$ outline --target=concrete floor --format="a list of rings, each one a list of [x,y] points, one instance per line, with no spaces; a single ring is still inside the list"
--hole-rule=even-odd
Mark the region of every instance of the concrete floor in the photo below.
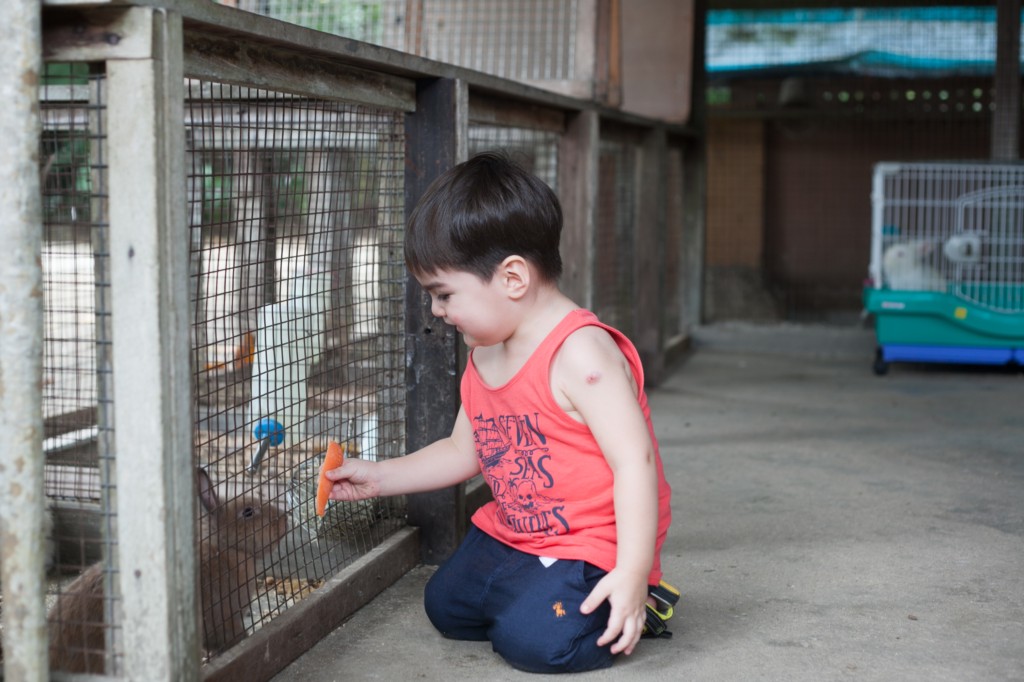
[[[581,675],[593,680],[918,680],[939,681],[1024,680],[1024,373],[972,368],[894,365],[885,378],[872,375],[873,333],[859,328],[720,325],[699,330],[693,355],[650,395],[667,474],[674,490],[674,522],[663,552],[667,578],[684,591],[670,640],[643,641],[634,656],[620,659],[611,670]],[[421,607],[422,587],[433,569],[419,566],[274,679],[278,682],[305,680],[516,680],[534,677],[510,669],[486,644],[444,641],[427,622]]]

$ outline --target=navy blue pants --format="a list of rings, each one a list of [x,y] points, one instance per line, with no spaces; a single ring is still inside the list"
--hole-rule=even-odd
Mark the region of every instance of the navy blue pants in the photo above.
[[[425,608],[430,621],[447,638],[491,642],[494,650],[515,668],[536,673],[576,672],[609,667],[615,659],[608,645],[598,647],[596,642],[607,626],[610,608],[606,601],[590,615],[580,614],[579,606],[606,572],[583,561],[560,560],[547,567],[535,556],[510,548],[472,526],[466,538],[450,559],[430,579],[425,590]]]

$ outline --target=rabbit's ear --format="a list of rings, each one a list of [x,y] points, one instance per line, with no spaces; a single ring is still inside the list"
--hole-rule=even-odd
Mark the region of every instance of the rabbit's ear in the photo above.
[[[214,512],[219,505],[219,500],[217,494],[208,474],[204,468],[196,467],[196,474],[198,495],[203,507],[209,512]]]

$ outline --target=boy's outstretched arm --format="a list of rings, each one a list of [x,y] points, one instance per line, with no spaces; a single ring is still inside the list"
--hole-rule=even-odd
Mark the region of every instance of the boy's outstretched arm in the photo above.
[[[658,488],[657,465],[648,426],[638,400],[638,392],[627,362],[609,335],[601,329],[591,327],[583,329],[589,334],[570,337],[572,347],[564,348],[559,358],[564,358],[559,376],[562,390],[592,432],[614,475],[613,495],[617,530],[617,559],[615,568],[598,583],[580,608],[585,613],[591,612],[607,599],[611,607],[608,626],[598,641],[599,646],[612,643],[612,653],[632,653],[642,634],[645,621],[649,574],[653,564],[658,524]]]
[[[342,467],[326,472],[327,478],[334,482],[329,499],[351,501],[381,496],[389,496],[434,490],[461,483],[479,473],[479,466],[475,451],[471,426],[465,412],[460,408],[451,436],[441,439],[405,456],[376,462],[356,458],[346,459]]]

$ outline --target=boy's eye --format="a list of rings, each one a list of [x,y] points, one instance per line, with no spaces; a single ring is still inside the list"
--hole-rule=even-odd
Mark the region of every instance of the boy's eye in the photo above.
[[[450,298],[450,294],[444,293],[446,294],[439,294],[437,297],[440,302],[447,302]]]

